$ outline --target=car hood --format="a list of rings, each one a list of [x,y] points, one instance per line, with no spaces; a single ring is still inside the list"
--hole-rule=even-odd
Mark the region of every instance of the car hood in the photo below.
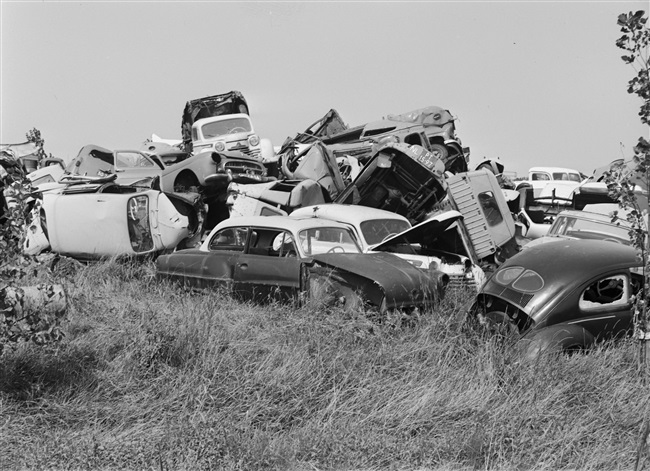
[[[433,300],[434,292],[436,288],[435,281],[422,270],[415,267],[407,261],[389,253],[378,252],[380,253],[356,254],[344,254],[338,253],[314,255],[313,259],[320,264],[335,268],[366,279],[368,283],[374,284],[380,287],[386,299],[386,308],[393,308],[421,304],[427,299]]]
[[[401,233],[387,239],[380,243],[370,247],[370,250],[381,251],[390,251],[390,247],[399,244],[413,244],[418,243],[424,245],[431,245],[431,243],[449,229],[451,225],[463,218],[462,214],[457,211],[449,211],[440,214],[420,223]]]

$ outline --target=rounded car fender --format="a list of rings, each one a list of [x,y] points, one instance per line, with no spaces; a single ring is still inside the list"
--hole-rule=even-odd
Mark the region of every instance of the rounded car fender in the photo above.
[[[531,331],[522,337],[519,342],[519,347],[523,355],[528,358],[536,358],[542,354],[547,353],[559,353],[585,349],[594,344],[595,340],[594,336],[588,331],[579,325],[562,324],[548,326],[536,331]]]

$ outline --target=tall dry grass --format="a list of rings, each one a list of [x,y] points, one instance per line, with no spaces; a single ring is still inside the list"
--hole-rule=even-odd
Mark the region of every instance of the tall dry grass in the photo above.
[[[110,262],[77,269],[63,278],[71,301],[66,340],[53,349],[26,345],[3,356],[0,372],[0,469],[403,469],[590,470],[633,469],[643,417],[648,413],[649,390],[637,375],[634,344],[627,342],[601,346],[590,353],[522,362],[507,341],[484,337],[457,322],[463,299],[449,299],[436,311],[402,326],[397,322],[373,323],[362,315],[319,309],[315,304],[299,309],[279,305],[261,306],[240,304],[217,292],[193,293],[153,279],[153,265]]]

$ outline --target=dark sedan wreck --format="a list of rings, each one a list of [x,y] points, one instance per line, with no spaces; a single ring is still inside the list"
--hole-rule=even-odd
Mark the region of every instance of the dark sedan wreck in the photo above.
[[[319,293],[348,309],[359,310],[369,309],[380,313],[396,310],[408,313],[429,308],[443,295],[448,277],[441,273],[425,272],[394,255],[386,253],[362,254],[350,227],[336,222],[312,218],[290,218],[282,216],[228,218],[216,226],[199,249],[187,249],[159,257],[157,261],[158,277],[176,280],[197,288],[223,287],[230,293],[241,299],[259,301],[304,301]]]
[[[633,321],[633,297],[639,293],[643,284],[640,261],[635,250],[631,247],[598,240],[560,240],[527,249],[505,262],[484,285],[469,312],[469,318],[477,320],[486,327],[497,330],[504,327],[519,335],[528,355],[533,356],[544,350],[567,351],[587,348],[596,341],[618,337],[631,332]]]

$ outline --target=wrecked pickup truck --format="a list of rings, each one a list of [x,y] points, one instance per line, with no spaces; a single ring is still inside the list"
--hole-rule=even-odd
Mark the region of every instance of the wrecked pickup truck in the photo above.
[[[241,92],[237,91],[231,91],[226,93],[195,99],[187,102],[183,111],[181,128],[182,138],[182,149],[187,152],[193,152],[192,132],[192,128],[195,122],[201,119],[217,116],[241,113],[249,115],[249,110],[247,102]]]

